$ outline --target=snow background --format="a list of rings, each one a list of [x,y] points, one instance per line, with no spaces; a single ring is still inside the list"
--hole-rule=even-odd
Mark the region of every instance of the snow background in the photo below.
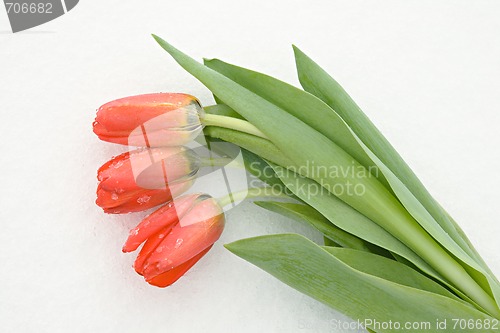
[[[206,106],[212,103],[210,92],[184,71],[148,36],[154,32],[195,58],[214,57],[261,71],[297,85],[291,43],[296,44],[332,74],[345,88],[395,146],[442,205],[456,218],[496,274],[500,276],[500,225],[498,218],[500,153],[498,149],[500,121],[500,3],[496,1],[310,1],[147,1],[83,1],[65,16],[25,32],[12,35],[5,10],[0,9],[0,144],[2,155],[0,169],[0,332],[348,332],[332,328],[332,320],[345,318],[329,308],[301,294],[225,250],[221,245],[241,238],[269,233],[300,232],[318,239],[318,235],[285,218],[267,212],[248,202],[227,213],[227,229],[209,254],[171,288],[161,289],[150,287],[130,268],[136,254],[123,255],[120,250],[129,230],[144,214],[107,216],[95,205],[96,169],[110,157],[123,152],[124,148],[101,142],[90,131],[96,108],[109,100],[129,95],[160,91],[185,92],[197,96]]]

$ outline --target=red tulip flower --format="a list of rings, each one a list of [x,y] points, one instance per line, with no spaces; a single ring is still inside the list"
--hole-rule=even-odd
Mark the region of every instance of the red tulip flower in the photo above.
[[[176,199],[171,203],[160,208],[147,217],[136,227],[132,230],[123,248],[123,252],[130,252],[136,250],[141,244],[145,242],[134,264],[135,271],[143,276],[147,282],[155,286],[162,287],[168,286],[175,282],[201,258],[205,255],[220,236],[224,227],[224,217],[223,210],[214,198],[204,194],[191,194]]]
[[[190,95],[178,93],[156,93],[133,96],[115,100],[105,104],[98,109],[93,128],[94,132],[101,140],[124,145],[143,147],[174,146],[182,145],[189,142],[201,132],[202,128],[200,117],[204,112],[197,99]]]
[[[186,191],[193,183],[199,165],[195,155],[186,148],[182,147],[164,147],[158,148],[136,150],[125,153],[115,157],[99,168],[98,173],[99,184],[97,190],[97,197],[96,204],[102,208],[107,213],[124,213],[142,211],[167,202]]]

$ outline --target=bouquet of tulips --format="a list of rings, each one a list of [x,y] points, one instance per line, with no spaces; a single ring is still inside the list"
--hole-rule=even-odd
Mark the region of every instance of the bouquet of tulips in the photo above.
[[[265,201],[256,202],[259,206],[309,225],[324,234],[324,244],[317,244],[299,234],[278,234],[244,239],[225,245],[228,250],[266,271],[290,286],[336,309],[359,322],[370,332],[417,331],[442,332],[500,332],[500,284],[457,224],[433,198],[395,150],[335,80],[300,50],[294,47],[298,75],[303,90],[266,75],[214,59],[199,63],[155,35],[157,42],[187,71],[197,78],[213,93],[217,104],[203,108],[196,98],[188,95],[161,93],[128,97],[105,104],[98,111],[93,130],[102,140],[139,148],[113,158],[98,170],[97,204],[108,213],[136,212],[163,205],[148,216],[133,229],[123,248],[124,252],[134,251],[144,242],[134,266],[149,284],[164,287],[176,281],[209,250],[222,233],[224,225],[224,207],[245,197],[268,197]],[[192,192],[203,169],[225,170],[235,161],[234,145],[241,149],[243,159],[230,167],[243,169],[260,180],[258,185],[217,198],[211,193]],[[208,157],[185,145],[205,139]],[[227,147],[216,143],[232,143]]]

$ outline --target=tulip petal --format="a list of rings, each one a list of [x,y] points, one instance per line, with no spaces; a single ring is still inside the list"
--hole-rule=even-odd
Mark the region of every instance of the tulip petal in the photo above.
[[[157,246],[155,250],[147,260],[147,264],[144,273],[148,275],[157,275],[178,266],[193,257],[219,239],[224,227],[224,215],[220,209],[218,216],[213,214],[215,210],[212,206],[221,209],[213,198],[209,198],[204,200],[192,208],[172,229],[168,236]],[[205,212],[209,218],[202,216]],[[191,223],[185,224],[186,220]]]
[[[174,200],[154,212],[142,220],[135,228],[130,231],[130,234],[123,247],[122,252],[131,252],[135,250],[147,239],[164,228],[169,227],[173,227],[179,220],[190,208],[199,195],[187,195]]]
[[[211,245],[197,255],[184,263],[168,271],[148,279],[147,277],[146,280],[147,282],[152,285],[163,288],[169,286],[175,282],[181,277],[198,261],[210,250],[213,245]]]
[[[94,124],[94,130],[99,124],[98,130],[104,130],[110,133],[119,133],[125,131],[131,131],[149,120],[161,115],[177,109],[183,105],[187,105],[197,98],[186,94],[174,93],[153,93],[126,97],[114,100],[103,105],[99,108],[96,117],[96,124]]]
[[[169,190],[142,190],[126,192],[119,194],[115,192],[109,192],[102,190],[98,190],[98,197],[95,203],[102,208],[106,213],[119,214],[133,212],[143,211],[169,201],[172,199],[172,195],[169,188]]]
[[[173,283],[195,264],[203,255],[207,253],[214,243],[221,235],[224,225],[224,217],[223,210],[215,199],[205,194],[190,194],[177,199],[169,204],[162,207],[147,217],[135,228],[131,232],[123,248],[123,252],[129,252],[135,250],[142,242],[146,241],[134,263],[134,268],[138,274],[143,275],[148,283],[161,287],[165,287]]]
[[[131,189],[135,190],[139,188],[152,189],[165,189],[168,183],[191,178],[195,174],[199,167],[199,163],[198,156],[188,148],[182,147],[161,147],[163,148],[139,149],[124,153],[113,158],[101,166],[98,171],[99,188],[121,192]]]
[[[189,180],[184,182],[173,184],[167,189],[163,190],[148,190],[142,189],[135,191],[124,192],[120,194],[116,192],[109,192],[99,189],[97,193],[98,197],[95,203],[102,208],[105,213],[116,214],[120,214],[143,211],[167,202],[171,201],[173,197],[180,195],[192,186],[194,180]]]
[[[117,156],[101,166],[98,171],[98,178],[100,182],[97,188],[97,205],[103,208],[106,213],[125,213],[145,210],[169,201],[174,197],[186,191],[192,184],[199,167],[199,161],[196,154],[186,147],[161,147],[163,148],[143,149],[134,150]]]
[[[148,239],[142,248],[134,263],[134,268],[138,274],[143,275],[145,264],[150,255],[163,240],[164,237],[170,233],[172,226],[169,226],[163,229],[162,229],[157,233]],[[122,251],[125,252],[127,251]]]
[[[190,141],[202,131],[202,125],[198,116],[204,111],[195,97],[186,94],[166,93],[155,93],[128,97],[115,100],[105,104],[99,108],[93,127],[94,133],[102,140],[125,145],[140,146],[177,146]]]

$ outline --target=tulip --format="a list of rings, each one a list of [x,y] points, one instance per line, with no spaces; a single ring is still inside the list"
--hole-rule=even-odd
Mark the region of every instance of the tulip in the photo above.
[[[204,194],[191,194],[183,196],[160,208],[147,217],[137,226],[131,230],[130,234],[123,247],[123,252],[132,252],[145,242],[134,264],[134,268],[138,274],[143,275],[146,281],[152,285],[160,287],[167,287],[176,281],[183,275],[199,260],[205,255],[219,238],[224,228],[224,216],[222,208],[214,198]]]
[[[101,140],[124,145],[143,147],[174,146],[182,145],[192,140],[201,132],[203,127],[200,121],[204,111],[196,98],[190,95],[178,93],[156,93],[133,96],[115,100],[103,105],[98,109],[93,128],[94,132]]]
[[[99,184],[97,188],[97,197],[96,204],[102,208],[107,213],[124,213],[142,211],[164,203],[187,190],[193,183],[199,164],[196,155],[186,148],[182,147],[163,147],[161,148],[141,149],[128,152],[115,157],[99,168],[98,173]]]

